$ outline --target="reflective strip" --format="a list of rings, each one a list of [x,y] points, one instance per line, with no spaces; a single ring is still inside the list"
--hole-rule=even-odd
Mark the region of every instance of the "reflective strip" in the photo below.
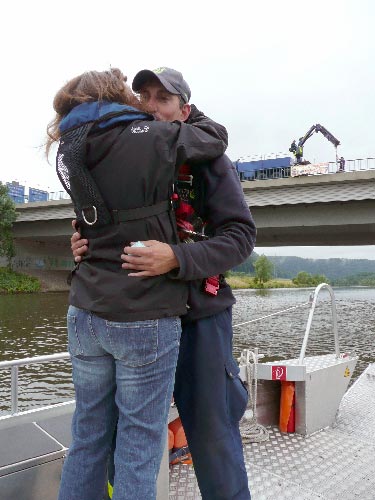
[[[113,487],[109,481],[108,482],[108,495],[110,499],[112,499],[113,493]]]

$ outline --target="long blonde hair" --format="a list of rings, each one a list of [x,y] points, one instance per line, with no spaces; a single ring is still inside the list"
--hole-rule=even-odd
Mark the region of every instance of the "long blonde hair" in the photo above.
[[[55,118],[47,125],[46,157],[47,156],[53,143],[59,141],[61,135],[59,126],[63,118],[76,106],[85,102],[102,101],[106,101],[129,105],[137,108],[141,108],[140,100],[134,95],[126,82],[128,78],[117,68],[112,68],[107,71],[88,71],[68,81],[56,94],[53,101],[53,107],[56,113]]]

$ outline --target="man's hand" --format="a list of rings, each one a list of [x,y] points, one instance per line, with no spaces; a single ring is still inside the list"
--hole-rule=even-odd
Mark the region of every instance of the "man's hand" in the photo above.
[[[72,236],[71,239],[71,249],[74,257],[74,261],[77,263],[81,261],[82,259],[82,255],[83,255],[87,252],[88,248],[88,240],[82,238],[80,233],[76,229],[76,220],[72,220],[72,226],[75,231]]]
[[[164,274],[175,268],[180,267],[174,253],[170,245],[154,240],[142,241],[145,247],[133,247],[129,246],[124,248],[124,254],[121,255],[121,259],[125,262],[121,265],[123,269],[128,269],[135,270],[138,272],[129,273],[129,276],[134,276],[138,277],[147,276],[154,276]]]

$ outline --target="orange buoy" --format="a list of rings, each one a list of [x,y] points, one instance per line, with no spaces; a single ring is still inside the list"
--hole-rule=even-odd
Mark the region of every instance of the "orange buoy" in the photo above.
[[[180,418],[178,418],[170,422],[168,426],[171,431],[173,432],[174,436],[174,448],[180,448],[187,445],[187,441],[185,433],[183,428],[182,423]]]
[[[292,403],[290,414],[287,427],[287,432],[290,433],[294,433],[295,431],[295,389],[294,391]]]
[[[295,399],[295,383],[290,381],[281,381],[281,390],[280,407],[279,424],[279,428],[281,432],[295,432],[295,405],[294,407]]]
[[[169,427],[168,429],[168,450],[171,451],[173,449],[174,445],[174,436],[173,432]]]
[[[172,432],[173,436],[173,445],[172,450],[170,447],[170,462],[172,465],[177,463],[192,464],[191,455],[189,451],[186,436],[182,424],[181,420],[182,419],[178,418],[168,424],[168,431]]]

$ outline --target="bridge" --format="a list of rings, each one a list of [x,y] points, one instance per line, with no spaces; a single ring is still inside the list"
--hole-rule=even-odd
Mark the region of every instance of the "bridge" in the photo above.
[[[242,183],[246,200],[251,209],[258,229],[257,246],[307,246],[368,245],[375,244],[375,170],[368,170],[360,172],[340,173],[332,175],[321,175],[260,181],[246,181]]]
[[[375,244],[375,169],[365,171],[340,173],[329,175],[320,175],[260,181],[246,181],[241,183],[243,188],[246,200],[251,210],[257,226],[257,247],[274,246],[369,245]],[[14,231],[17,253],[14,263],[14,268],[47,269],[72,269],[72,258],[70,250],[71,221],[74,217],[73,205],[69,199],[17,204],[18,218],[14,226]]]

